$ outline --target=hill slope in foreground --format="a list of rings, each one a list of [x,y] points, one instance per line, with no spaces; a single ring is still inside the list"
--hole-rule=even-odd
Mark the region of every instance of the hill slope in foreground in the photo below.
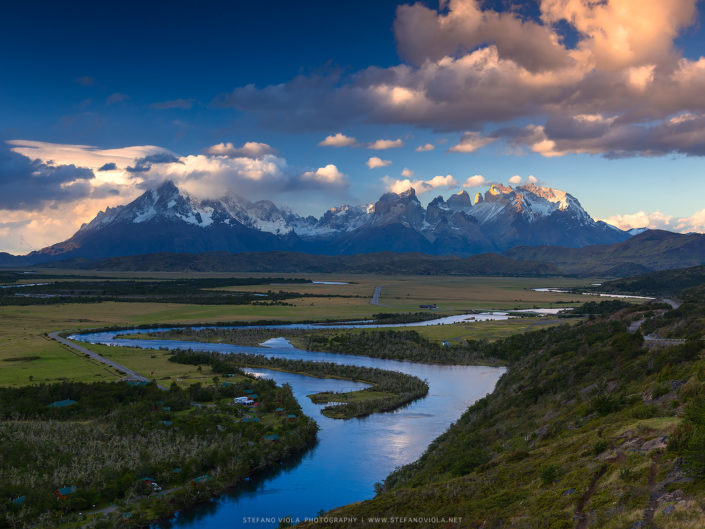
[[[515,336],[488,345],[488,354],[505,360],[510,368],[491,395],[475,403],[448,431],[433,442],[419,461],[394,471],[379,488],[376,498],[330,511],[326,516],[358,517],[358,521],[335,527],[356,527],[364,517],[366,527],[432,527],[423,519],[459,517],[443,527],[497,528],[688,528],[705,527],[705,366],[702,337],[705,307],[697,294],[675,311],[658,304],[643,305],[594,316],[582,323]],[[629,323],[646,317],[650,330],[676,337],[682,327],[698,339],[661,345],[645,340],[640,332],[628,332]],[[609,302],[601,307],[620,308],[622,302]],[[597,314],[601,305],[589,304]],[[390,522],[392,516],[403,517]]]

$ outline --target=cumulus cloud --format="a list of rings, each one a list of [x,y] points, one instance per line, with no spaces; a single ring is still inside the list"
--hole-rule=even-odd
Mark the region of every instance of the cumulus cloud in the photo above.
[[[465,132],[457,145],[453,146],[448,149],[449,152],[472,153],[490,143],[494,142],[496,138],[483,136],[478,132],[473,131],[469,132]]]
[[[45,247],[70,237],[82,224],[90,221],[98,211],[107,207],[114,207],[125,203],[125,196],[117,194],[107,194],[99,198],[86,197],[68,202],[52,202],[46,205],[43,209],[30,211],[0,209],[0,217],[3,221],[0,225],[0,248],[11,253],[23,253]]]
[[[606,2],[551,0],[541,0],[541,18],[549,24],[567,20],[582,36],[578,45],[578,51],[588,55],[597,69],[608,71],[614,71],[630,67],[654,64],[662,64],[670,60],[674,52],[673,41],[683,28],[690,26],[695,21],[696,9],[694,0],[671,0],[667,2],[645,2],[638,0],[622,0]]]
[[[428,61],[437,62],[445,57],[463,54],[489,42],[496,46],[502,58],[510,60],[531,71],[540,71],[563,66],[569,62],[569,56],[550,28],[536,22],[523,20],[512,12],[499,13],[489,9],[483,10],[479,2],[474,0],[451,0],[441,3],[448,11],[438,12],[419,3],[398,6],[394,28],[400,54],[412,64],[420,65]]]
[[[347,178],[334,164],[329,164],[314,171],[310,171],[304,172],[301,176],[301,181],[305,183],[308,182],[320,185],[334,187],[347,187],[348,183]]]
[[[420,180],[412,181],[409,179],[393,179],[387,176],[383,180],[388,190],[395,193],[401,193],[413,187],[416,194],[418,195],[440,188],[456,187],[458,184],[452,175],[440,176],[440,175],[428,180]]]
[[[344,147],[353,146],[357,146],[358,144],[355,138],[347,136],[341,133],[336,133],[336,134],[327,136],[324,140],[320,141],[318,145],[321,146]]]
[[[626,230],[637,228],[660,229],[684,233],[694,232],[701,233],[705,232],[705,208],[695,213],[688,217],[677,217],[665,214],[659,211],[651,212],[640,211],[635,213],[627,214],[619,214],[603,219],[604,221],[621,229]]]
[[[401,175],[407,178],[411,178],[414,174],[414,171],[411,170],[407,168],[405,168],[401,171]]]
[[[198,155],[180,156],[177,162],[153,165],[148,172],[140,175],[144,182],[143,187],[153,186],[155,182],[170,180],[189,193],[200,198],[210,198],[227,196],[233,194],[242,195],[251,199],[272,198],[279,193],[298,192],[306,190],[331,191],[338,191],[348,186],[347,178],[335,165],[330,164],[312,171],[303,171],[289,166],[284,158],[273,155],[266,155],[256,158],[241,157],[233,158],[221,156]]]
[[[640,211],[632,214],[620,214],[612,216],[603,220],[608,223],[613,225],[623,230],[638,228],[660,229],[673,230],[674,227],[672,223],[675,217],[666,215],[659,211],[648,213],[644,211]]]
[[[365,164],[371,169],[388,166],[392,163],[390,160],[384,160],[378,157],[374,156],[369,158]]]
[[[266,143],[254,142],[245,142],[242,147],[236,147],[230,142],[225,143],[220,143],[207,148],[203,151],[207,154],[218,156],[224,156],[233,158],[240,157],[257,158],[269,154],[277,154],[278,151]]]
[[[481,186],[486,183],[484,176],[480,175],[474,175],[467,178],[463,185],[464,188],[472,188]]]
[[[684,233],[691,232],[696,232],[701,233],[705,232],[705,209],[704,209],[686,218],[679,218],[676,226],[676,230]]]
[[[384,150],[394,148],[399,148],[403,146],[403,141],[400,139],[391,140],[387,139],[379,139],[375,141],[368,144],[367,147],[368,149],[377,150]]]
[[[487,141],[502,140],[548,157],[572,153],[591,153],[612,156],[661,155],[673,152],[701,156],[705,148],[705,58],[689,59],[673,43],[696,19],[696,0],[649,1],[635,0],[539,0],[538,20],[522,16],[518,10],[496,11],[489,3],[476,0],[447,0],[434,10],[420,2],[398,6],[394,29],[398,48],[406,63],[386,68],[372,67],[348,74],[339,72],[298,77],[287,83],[258,88],[248,84],[221,98],[220,103],[257,114],[262,121],[294,129],[355,122],[411,125],[442,131],[488,130],[500,123],[522,120],[527,130],[517,131],[507,127],[484,134]],[[478,148],[472,137],[465,144],[459,143],[453,150],[468,153]],[[566,24],[577,40],[568,47],[562,35]],[[693,117],[688,124],[672,121],[687,113]]]
[[[519,175],[513,175],[513,176],[509,178],[509,183],[512,184],[517,185],[521,183],[522,181],[522,177]]]
[[[150,108],[157,110],[164,110],[179,109],[188,110],[192,108],[196,100],[192,98],[188,98],[186,99],[177,99],[159,102],[156,102],[150,105]]]
[[[430,143],[426,143],[426,144],[416,147],[415,151],[418,152],[425,152],[430,151],[435,149],[434,145]]]
[[[641,124],[627,123],[616,118],[599,115],[552,116],[545,125],[529,125],[521,129],[513,128],[501,129],[494,134],[505,136],[510,145],[527,148],[546,157],[556,157],[568,154],[602,154],[611,158],[625,157],[637,154],[648,156],[656,156],[671,153],[679,153],[691,156],[705,156],[705,115],[697,115],[690,113],[681,113],[663,121]]]
[[[23,140],[12,140],[6,143],[0,142],[0,230],[0,248],[5,251],[23,252],[43,247],[67,238],[102,209],[126,203],[134,199],[146,189],[168,180],[198,198],[215,198],[236,194],[243,195],[253,200],[265,198],[275,199],[279,193],[291,197],[312,191],[340,195],[348,188],[348,178],[332,163],[311,171],[289,166],[284,158],[274,154],[264,154],[255,157],[241,156],[231,157],[232,149],[225,147],[221,154],[180,155],[156,146],[138,146],[115,149],[103,149],[86,145],[65,145]],[[243,145],[243,154],[258,154],[251,145],[266,145],[250,142]]]

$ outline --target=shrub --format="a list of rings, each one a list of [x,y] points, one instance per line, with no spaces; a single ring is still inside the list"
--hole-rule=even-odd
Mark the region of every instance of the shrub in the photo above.
[[[541,480],[543,485],[546,485],[554,482],[558,477],[560,469],[558,465],[553,464],[549,464],[541,467],[539,476]]]
[[[594,455],[598,455],[600,454],[609,448],[609,444],[607,440],[601,439],[596,442],[593,447],[593,451]]]
[[[621,406],[620,402],[616,399],[609,395],[600,395],[593,399],[592,404],[593,409],[600,415],[604,416],[619,410]]]
[[[680,423],[675,429],[669,437],[668,448],[669,451],[680,452],[684,450],[688,446],[693,435],[694,427],[691,423]]]
[[[658,410],[656,406],[644,404],[635,407],[631,412],[632,417],[639,419],[646,419],[654,417],[658,414]]]

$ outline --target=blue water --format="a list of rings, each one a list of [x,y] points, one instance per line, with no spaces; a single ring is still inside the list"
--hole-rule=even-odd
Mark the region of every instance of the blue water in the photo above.
[[[382,480],[397,467],[415,461],[430,443],[460,417],[468,406],[491,391],[505,369],[473,366],[440,366],[327,353],[317,353],[296,349],[285,343],[266,348],[167,340],[119,339],[112,332],[72,336],[81,341],[155,349],[164,348],[188,348],[204,351],[256,353],[285,358],[324,361],[394,370],[414,375],[429,382],[428,396],[393,412],[374,414],[363,419],[341,420],[329,419],[321,414],[322,405],[313,404],[305,395],[321,391],[347,391],[365,386],[348,381],[315,378],[301,375],[256,369],[250,370],[257,375],[270,377],[280,384],[289,383],[305,414],[315,419],[320,427],[317,444],[299,459],[239,486],[230,493],[217,498],[207,504],[181,514],[159,527],[199,529],[204,528],[277,527],[280,518],[290,516],[302,520],[315,517],[318,512],[374,497],[374,483]],[[120,332],[132,334],[135,330]]]

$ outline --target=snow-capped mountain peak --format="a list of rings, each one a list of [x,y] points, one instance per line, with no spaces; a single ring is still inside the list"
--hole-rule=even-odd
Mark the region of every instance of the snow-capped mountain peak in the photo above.
[[[106,239],[118,237],[134,254],[139,247],[155,251],[264,250],[283,249],[337,253],[377,251],[393,248],[399,251],[469,254],[484,251],[500,251],[514,246],[542,244],[572,246],[618,242],[629,237],[628,233],[592,219],[573,196],[561,190],[530,184],[515,187],[494,185],[484,194],[477,193],[473,201],[465,190],[451,196],[446,200],[439,195],[424,208],[412,188],[402,193],[385,193],[374,204],[346,205],[330,208],[319,218],[302,216],[267,200],[253,202],[234,194],[218,199],[198,199],[182,191],[171,182],[165,182],[155,189],[149,190],[130,203],[101,212],[70,239],[41,251],[55,255],[76,253],[90,241],[102,240],[97,246],[110,248],[93,253],[118,252]],[[149,237],[159,237],[153,243]]]

